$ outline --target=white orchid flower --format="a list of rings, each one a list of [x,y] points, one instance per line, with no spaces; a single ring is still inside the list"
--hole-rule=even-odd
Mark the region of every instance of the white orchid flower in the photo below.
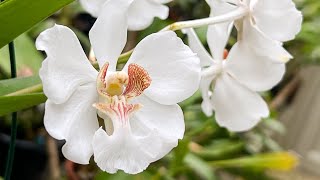
[[[79,0],[85,10],[95,17],[99,18],[100,14],[104,11],[108,11],[108,9],[105,9],[105,5],[109,3],[116,3],[119,5],[115,8],[122,8],[120,4],[126,3],[130,3],[130,6],[126,14],[127,14],[128,25],[128,29],[134,31],[142,30],[146,28],[151,25],[155,17],[157,17],[163,20],[168,18],[169,12],[169,8],[165,4],[170,2],[173,0]]]
[[[242,10],[243,17],[235,21],[236,26],[238,30],[239,35],[238,39],[244,39],[259,55],[269,56],[270,59],[276,62],[286,62],[293,58],[282,46],[282,42],[285,42],[294,39],[295,35],[301,30],[302,18],[301,12],[297,10],[292,0],[247,0],[206,0],[212,11],[211,16],[217,16],[228,12],[233,11],[237,8],[240,13]],[[223,33],[226,32],[226,26],[218,25]]]
[[[37,48],[46,52],[47,57],[44,61],[40,71],[40,76],[43,83],[44,92],[48,98],[46,105],[44,124],[50,135],[57,139],[65,139],[67,143],[63,146],[62,151],[65,157],[77,163],[86,164],[94,153],[94,160],[102,170],[113,173],[120,169],[132,174],[141,172],[151,163],[161,158],[177,145],[179,139],[183,139],[184,129],[184,120],[181,108],[176,104],[192,95],[197,89],[197,85],[200,81],[200,69],[199,60],[196,56],[172,31],[153,34],[147,37],[139,43],[122,71],[116,71],[117,58],[107,59],[98,59],[101,69],[99,74],[90,64],[81,48],[81,46],[74,33],[67,27],[57,25],[39,35],[36,44]],[[119,57],[118,39],[114,39],[113,47],[103,49],[105,54],[111,54],[117,52]],[[103,34],[93,34],[91,40],[96,48],[103,39]],[[106,131],[98,126],[97,110],[100,117],[104,118]]]
[[[119,8],[114,4],[110,4],[108,13],[112,17],[108,23],[98,20],[90,33],[90,39],[101,69],[99,73],[92,67],[81,47],[80,43],[73,32],[68,27],[57,25],[41,33],[36,42],[37,49],[45,51],[47,55],[40,70],[40,76],[42,80],[44,92],[48,98],[45,111],[44,124],[50,135],[57,139],[67,140],[62,149],[64,156],[70,160],[82,164],[88,164],[90,157],[94,154],[94,160],[101,169],[110,173],[114,173],[119,169],[131,174],[140,173],[151,163],[161,158],[174,148],[183,136],[185,130],[182,110],[177,104],[192,95],[198,88],[197,86],[200,82],[200,62],[196,55],[171,31],[158,33],[150,35],[139,43],[122,71],[116,71],[117,60],[125,44],[127,31],[122,29],[126,24],[126,8]],[[105,129],[99,127],[97,114],[104,119]]]
[[[227,58],[223,61],[223,52],[227,41],[213,41],[218,38],[207,39],[213,58],[205,49],[192,28],[186,30],[189,40],[189,45],[193,51],[197,53],[200,58],[203,69],[200,87],[203,99],[202,108],[203,112],[210,117],[214,109],[217,123],[221,126],[233,131],[245,131],[250,129],[256,125],[263,117],[267,117],[269,114],[268,106],[257,92],[269,90],[281,80],[285,71],[285,65],[282,63],[275,63],[269,59],[269,57],[259,55],[252,52],[252,48],[246,43],[242,41],[237,42],[232,48]],[[208,32],[216,31],[209,29],[216,27],[209,26]]]

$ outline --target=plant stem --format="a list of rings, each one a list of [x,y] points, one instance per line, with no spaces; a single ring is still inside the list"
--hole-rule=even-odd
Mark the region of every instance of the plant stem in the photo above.
[[[15,149],[15,145],[17,130],[17,112],[13,112],[15,113],[12,113],[11,135],[10,142],[7,159],[6,166],[4,177],[5,180],[9,180],[11,179],[11,175],[14,157]],[[16,69],[15,51],[14,44],[12,41],[10,44],[9,42],[9,51],[10,59],[11,73],[11,77],[14,78],[17,76]]]
[[[133,51],[133,49],[131,49],[131,50],[124,53],[119,56],[118,61],[117,63],[120,64],[126,63],[130,57]],[[92,63],[93,67],[97,69],[99,69],[99,66],[97,61],[96,61]]]
[[[230,21],[233,21],[241,18],[248,14],[249,12],[247,8],[242,6],[239,6],[237,9],[229,13],[228,13],[218,16],[206,18],[201,19],[193,20],[186,21],[176,22],[170,25],[169,25],[160,31],[165,31],[170,30],[175,31],[187,28],[195,28],[207,25],[210,25],[222,23]]]

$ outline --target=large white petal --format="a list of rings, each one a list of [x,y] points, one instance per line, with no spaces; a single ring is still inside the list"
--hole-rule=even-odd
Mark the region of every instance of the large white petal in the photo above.
[[[132,103],[137,104],[143,105],[141,109],[134,114],[130,119],[132,130],[132,134],[139,136],[145,136],[154,130],[158,134],[157,138],[161,143],[161,147],[157,149],[154,153],[158,155],[154,158],[154,162],[167,154],[175,147],[178,145],[178,140],[183,138],[184,133],[185,129],[184,118],[183,113],[179,105],[163,105],[156,102],[150,99],[146,95],[142,95],[133,99]]]
[[[154,18],[157,17],[164,20],[168,17],[169,13],[169,8],[166,6],[155,0],[135,0],[131,5],[129,9],[128,16],[128,20],[129,30],[137,31],[138,30],[142,30],[148,27],[148,26],[152,24]]]
[[[291,0],[258,0],[253,9],[252,14],[258,27],[271,38],[282,42],[294,39],[295,35],[301,30],[302,16],[301,12],[297,10],[293,1]]]
[[[99,16],[89,33],[90,40],[92,44],[94,52],[97,58],[100,68],[107,62],[109,62],[109,68],[112,72],[116,70],[116,64],[119,57],[126,43],[127,37],[128,21],[127,17],[128,9],[133,0],[110,0],[105,3]]]
[[[132,135],[130,131],[125,128],[119,129],[119,131],[115,131],[110,137],[101,127],[95,134],[93,140],[94,159],[98,166],[103,170],[109,173],[115,173],[119,170],[122,170],[127,173],[132,174],[136,174],[141,172],[146,169],[155,157],[155,153],[161,146],[156,133],[151,131],[148,135],[144,136],[136,136]]]
[[[233,22],[231,21],[227,22],[208,26],[207,39],[209,47],[214,58],[215,59],[223,59],[223,52],[227,43],[233,26]],[[233,10],[237,7],[230,4],[226,2],[219,0],[207,0],[207,2],[210,6],[211,10],[210,16],[214,17],[215,16],[221,15],[229,12]]]
[[[269,115],[269,111],[267,105],[263,99],[256,93],[250,90],[239,83],[234,79],[227,74],[228,73],[223,73],[217,80],[215,85],[214,92],[212,96],[212,102],[215,110],[215,114],[216,120],[219,125],[228,129],[232,131],[245,131],[250,129],[256,125],[263,117],[267,117]]]
[[[156,102],[152,100],[143,94],[133,99],[131,103],[136,104],[141,104],[144,106],[140,110],[135,113],[130,120],[132,126],[139,126],[140,123],[152,130],[158,131],[161,136],[170,138],[171,137],[175,139],[182,139],[185,129],[183,113],[179,105],[175,104],[176,105],[163,105]],[[132,129],[133,133],[135,133],[135,128]]]
[[[152,80],[150,87],[145,90],[145,93],[149,98],[162,104],[169,105],[175,104],[184,100],[192,95],[198,88],[200,80],[200,71],[201,71],[199,58],[193,53],[189,47],[184,44],[180,38],[172,31],[165,32],[157,33],[150,35],[144,39],[137,45],[124,70],[126,71],[129,64],[131,63],[135,63],[143,67],[149,74]]]
[[[93,136],[95,132],[98,128],[98,123],[96,111],[92,104],[98,101],[95,83],[91,83],[79,87],[72,95],[69,100],[62,104],[54,104],[51,100],[47,100],[45,109],[44,124],[46,129],[50,135],[56,139],[60,140],[65,139],[66,141],[65,145],[63,146],[62,151],[65,157],[70,160],[80,164],[88,164],[89,160],[93,153],[93,150],[91,145]]]
[[[232,74],[232,76],[240,82],[245,85],[249,88],[254,91],[264,91],[269,90],[273,87],[278,83],[279,83],[283,76],[285,72],[285,63],[275,63],[271,61],[268,57],[264,56],[260,56],[256,53],[252,53],[252,50],[245,43],[239,42],[233,46],[225,63],[225,68],[228,73]]]
[[[247,19],[246,18],[243,22],[243,32],[242,41],[249,44],[249,45],[254,51],[256,53],[260,56],[265,56],[269,57],[272,61],[279,63],[285,63],[289,61],[289,60],[293,58],[282,46],[282,45],[283,44],[278,41],[273,40],[268,37],[261,31],[259,29],[256,25],[254,25]]]
[[[38,50],[46,51],[47,57],[43,62],[39,74],[43,84],[43,90],[47,97],[53,102],[58,104],[66,101],[75,90],[79,86],[86,83],[95,81],[97,76],[97,72],[91,65],[82,49],[81,45],[76,36],[70,29],[64,26],[59,25],[55,25],[55,26],[45,31],[40,34],[36,41],[36,46]]]
[[[188,38],[188,42],[189,46],[193,52],[197,53],[198,57],[200,58],[201,66],[202,67],[204,67],[209,66],[213,64],[213,60],[212,58],[199,39],[194,29],[190,28],[188,29],[184,29],[183,32],[187,34]]]
[[[102,9],[104,3],[108,1],[109,0],[80,0],[80,2],[83,8],[93,16],[97,18],[100,13]]]

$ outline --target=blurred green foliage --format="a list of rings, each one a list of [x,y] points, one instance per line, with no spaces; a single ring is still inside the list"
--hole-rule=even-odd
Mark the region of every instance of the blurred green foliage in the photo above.
[[[33,72],[37,72],[41,65],[43,58],[43,57],[39,51],[37,51],[34,44],[34,40],[32,39],[26,33],[19,36],[19,37],[15,39],[15,48],[19,50],[16,52],[17,66],[18,69],[23,70],[27,73],[27,71],[30,71],[30,75]],[[5,48],[0,49],[0,59],[3,61],[0,61],[0,65],[3,73],[7,76],[9,76],[10,72],[10,65],[9,61],[4,61],[9,59],[9,52],[7,47],[3,47]],[[22,73],[20,70],[20,74]]]
[[[294,0],[296,3],[298,8],[302,11],[304,19],[301,32],[297,36],[295,40],[289,43],[288,42],[288,47],[291,53],[295,56],[295,60],[297,60],[300,64],[313,63],[320,63],[320,42],[319,44],[320,36],[320,2],[317,0]]]

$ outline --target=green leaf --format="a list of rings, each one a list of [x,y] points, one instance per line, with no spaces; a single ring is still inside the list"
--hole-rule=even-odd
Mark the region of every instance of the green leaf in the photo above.
[[[4,80],[0,80],[0,96],[6,95],[17,91],[22,89],[37,85],[41,83],[39,76],[29,76],[31,77],[16,78]]]
[[[17,67],[18,73],[22,74],[22,73],[26,74],[31,73],[37,74],[39,69],[41,66],[42,60],[44,59],[40,52],[35,48],[34,42],[27,34],[23,34],[16,38],[15,41],[15,51]],[[0,60],[1,58],[0,64],[1,68],[8,77],[10,74],[10,66],[9,55],[9,51],[7,46],[6,46],[0,49]]]
[[[188,138],[183,138],[185,139],[179,140],[178,146],[174,149],[173,154],[174,155],[172,161],[170,165],[170,171],[176,173],[183,164],[184,159],[187,154],[188,154],[189,150],[188,145],[190,141]]]
[[[31,94],[20,95],[14,96],[4,96],[0,97],[0,116],[4,115],[21,110],[29,108],[42,103],[46,101],[47,97],[43,94],[45,93],[33,93]]]
[[[74,1],[75,0],[6,0],[0,4],[0,22],[1,26],[0,31],[0,48],[1,48],[10,42],[24,32],[28,30],[35,25],[48,17],[66,5]]]

